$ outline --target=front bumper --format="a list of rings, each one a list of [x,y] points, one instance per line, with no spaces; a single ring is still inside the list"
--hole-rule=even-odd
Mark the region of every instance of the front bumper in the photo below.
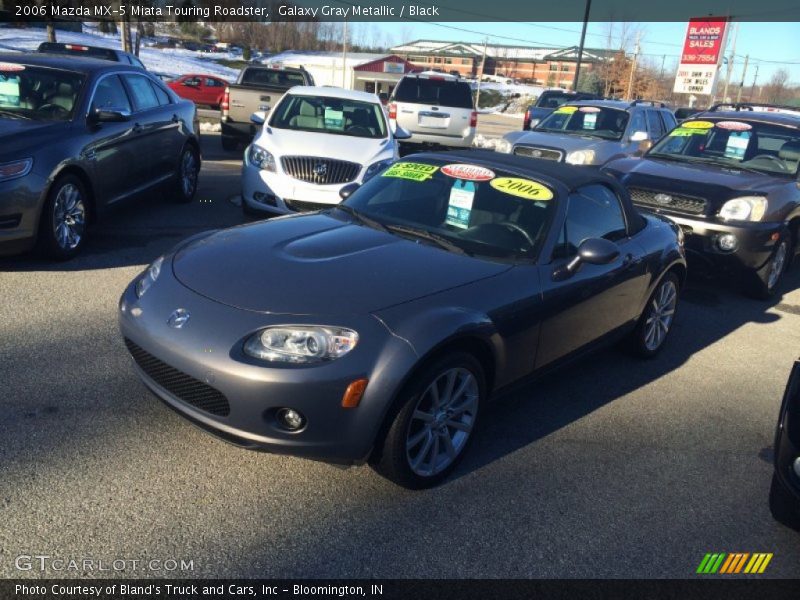
[[[465,135],[458,136],[425,132],[419,132],[412,129],[407,129],[411,135],[410,138],[401,142],[405,145],[434,146],[435,147],[442,146],[446,147],[465,148],[472,147],[476,131],[475,128],[469,128]]]
[[[685,247],[689,258],[699,259],[708,266],[724,270],[737,271],[749,271],[761,269],[771,257],[784,225],[780,222],[727,223],[700,217],[689,217],[664,211],[654,211],[678,224],[685,236]],[[720,246],[720,238],[725,235],[734,235],[737,244],[733,250],[723,250]],[[643,211],[654,212],[651,207],[636,205]]]
[[[38,227],[39,217],[47,190],[47,179],[32,172],[25,176],[0,183],[0,255],[12,254],[30,249],[35,244]]]
[[[165,403],[196,425],[224,440],[243,447],[316,459],[339,464],[356,464],[366,460],[388,409],[408,369],[413,368],[416,358],[409,346],[395,337],[376,319],[369,315],[340,318],[333,317],[280,315],[241,310],[212,301],[185,288],[172,274],[168,256],[160,277],[140,300],[135,296],[133,281],[121,296],[119,307],[120,330],[134,356],[140,348],[159,363],[156,368],[137,358],[135,367],[143,382]],[[241,350],[245,339],[265,326],[292,323],[338,325],[359,331],[359,345],[346,356],[331,362],[309,366],[271,365],[246,356]],[[299,432],[285,431],[276,421],[276,411],[281,408],[291,408],[300,412],[308,421]],[[342,408],[341,402],[348,385],[361,377],[370,379],[358,408]],[[227,409],[217,410],[197,401],[203,389],[215,389],[227,404]],[[166,324],[170,314],[180,306],[192,315],[184,327],[176,329]]]

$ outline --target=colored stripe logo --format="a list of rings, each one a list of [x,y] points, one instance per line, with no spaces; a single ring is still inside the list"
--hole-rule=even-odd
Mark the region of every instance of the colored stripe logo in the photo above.
[[[762,574],[773,557],[773,553],[706,553],[696,571],[697,574]]]

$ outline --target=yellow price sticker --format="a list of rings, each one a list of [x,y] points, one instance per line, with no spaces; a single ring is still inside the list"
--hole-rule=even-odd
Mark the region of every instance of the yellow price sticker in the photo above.
[[[555,110],[556,115],[557,114],[570,114],[574,113],[578,111],[578,107],[574,106],[562,106]]]
[[[688,121],[690,122],[685,122],[680,125],[681,128],[692,129],[711,129],[714,127],[714,123],[707,121]]]
[[[704,129],[695,129],[679,127],[673,130],[669,134],[669,136],[674,137],[686,137],[694,135],[707,135],[710,130]]]
[[[554,196],[552,190],[540,183],[532,180],[508,177],[500,177],[493,179],[489,184],[500,192],[530,200],[544,201],[551,200]]]

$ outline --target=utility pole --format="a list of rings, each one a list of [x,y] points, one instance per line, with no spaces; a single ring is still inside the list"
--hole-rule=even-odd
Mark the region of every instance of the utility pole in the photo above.
[[[641,31],[637,31],[636,43],[630,71],[629,80],[627,89],[626,94],[626,99],[631,101],[633,93],[633,87],[636,68],[638,57],[640,50],[640,41]]]
[[[737,104],[741,102],[741,97],[743,88],[745,84],[745,79],[747,71],[749,59],[749,54],[745,56],[745,58],[741,81],[738,92],[737,93],[737,97],[736,102]]]
[[[591,6],[591,0],[586,0],[585,12],[577,59],[572,89],[573,91],[577,91],[578,89],[579,78],[584,47],[587,28]]]
[[[658,83],[659,95],[661,95],[661,90],[663,82],[664,73],[665,67],[666,55],[662,55],[662,60]]]
[[[735,57],[736,45],[738,34],[739,26],[736,22],[734,31],[731,52],[728,61],[726,77],[723,91],[722,102],[724,103],[728,101],[727,98],[729,84],[732,74]]]
[[[343,52],[342,56],[343,64],[343,76],[343,88],[347,89],[347,84],[346,80],[347,76],[347,68],[346,64],[347,58],[348,33],[347,22],[348,21],[344,20],[343,29]]]
[[[480,98],[481,84],[484,72],[487,51],[488,37],[484,39],[483,53],[477,85],[475,105],[476,110],[480,108],[479,101]]]
[[[754,99],[755,89],[758,76],[759,66],[757,63],[755,67],[755,72],[752,85],[751,87],[750,98],[751,103]]]

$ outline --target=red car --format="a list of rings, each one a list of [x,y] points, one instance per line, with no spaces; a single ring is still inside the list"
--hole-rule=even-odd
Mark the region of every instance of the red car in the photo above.
[[[181,97],[192,101],[197,104],[208,105],[217,108],[220,106],[224,92],[228,82],[215,76],[196,74],[187,74],[166,84]]]

